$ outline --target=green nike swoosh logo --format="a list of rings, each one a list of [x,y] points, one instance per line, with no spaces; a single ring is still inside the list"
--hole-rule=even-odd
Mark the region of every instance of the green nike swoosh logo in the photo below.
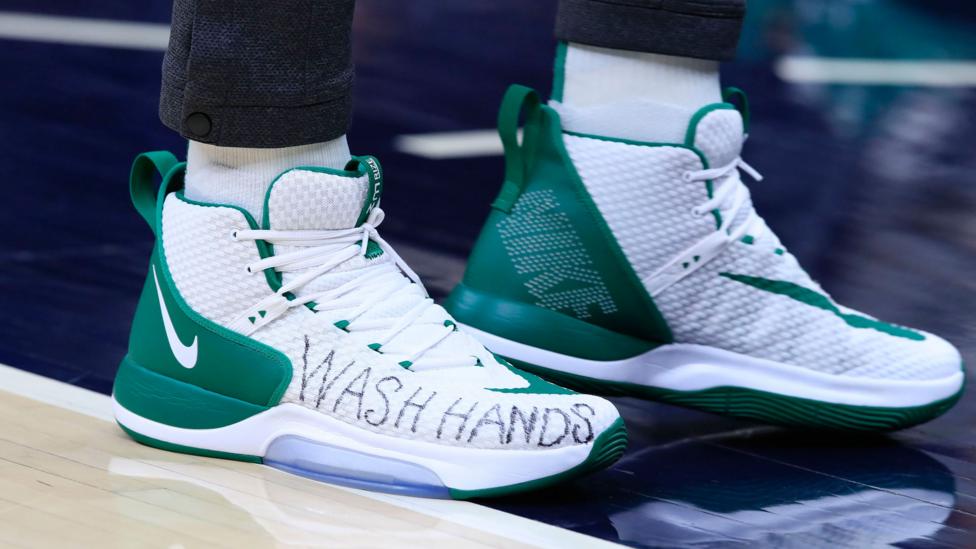
[[[918,341],[924,340],[925,336],[918,332],[905,328],[860,315],[842,312],[827,296],[805,287],[790,282],[724,272],[719,275],[767,292],[785,296],[804,304],[830,312],[842,320],[849,326],[854,328],[871,329],[893,336]]]
[[[545,380],[535,375],[528,372],[516,369],[509,360],[503,358],[495,354],[496,360],[503,366],[529,383],[528,387],[518,388],[497,388],[487,389],[496,392],[505,393],[528,394],[574,394],[574,391],[569,390]]]

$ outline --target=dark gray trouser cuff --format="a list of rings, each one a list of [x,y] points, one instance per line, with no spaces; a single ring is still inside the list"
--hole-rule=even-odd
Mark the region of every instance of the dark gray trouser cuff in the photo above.
[[[174,0],[170,42],[163,64],[159,112],[162,123],[189,139],[222,146],[264,148],[294,146],[331,140],[346,133],[350,121],[353,72],[350,43],[354,0]]]
[[[601,47],[687,57],[716,60],[730,60],[734,56],[745,12],[745,0],[559,0],[555,33],[557,39]]]
[[[228,147],[277,148],[324,142],[334,139],[346,133],[350,123],[352,108],[351,86],[339,97],[313,104],[288,106],[243,106],[221,105],[194,100],[192,94],[186,94],[184,89],[174,89],[164,81],[160,96],[159,117],[165,125],[190,140]]]

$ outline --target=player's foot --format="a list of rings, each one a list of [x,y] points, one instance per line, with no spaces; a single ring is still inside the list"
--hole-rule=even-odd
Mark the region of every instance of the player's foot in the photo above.
[[[613,463],[625,449],[626,433],[614,406],[601,398],[576,394],[511,367],[458,329],[446,311],[431,302],[413,273],[375,231],[384,214],[378,207],[382,182],[379,166],[372,157],[355,158],[345,171],[306,167],[285,172],[271,184],[261,225],[241,208],[190,201],[181,193],[183,169],[169,153],[148,153],[136,158],[131,183],[133,202],[156,234],[155,248],[133,324],[129,352],[120,366],[113,393],[117,421],[135,440],[168,450],[259,462],[317,479],[364,488],[427,496],[462,498],[500,495],[547,485]],[[152,184],[153,166],[166,176],[157,194]]]
[[[489,348],[523,368],[585,391],[642,396],[734,416],[790,425],[859,430],[894,430],[932,419],[949,409],[960,396],[964,379],[959,352],[935,335],[887,323],[836,304],[803,270],[754,211],[741,172],[757,175],[739,156],[745,134],[742,114],[728,102],[705,106],[692,116],[682,143],[647,143],[563,132],[557,111],[539,104],[533,91],[513,86],[506,97],[499,120],[506,151],[506,181],[471,256],[465,277],[447,301],[448,310]],[[527,107],[524,145],[517,143],[514,129],[524,102]]]

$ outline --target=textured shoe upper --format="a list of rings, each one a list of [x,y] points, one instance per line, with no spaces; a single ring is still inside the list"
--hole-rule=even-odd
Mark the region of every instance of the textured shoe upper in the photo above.
[[[364,221],[373,201],[368,189],[369,185],[366,176],[353,178],[299,169],[284,173],[269,189],[265,218],[270,229],[289,231],[308,231],[353,229]],[[453,321],[448,313],[438,305],[431,304],[422,314],[382,346],[382,353],[402,359],[408,358],[418,341],[436,340],[441,332],[448,333],[409,366],[416,371],[430,369],[453,370],[442,374],[460,376],[477,376],[479,382],[487,385],[486,372],[493,372],[499,388],[518,386],[521,380],[510,376],[507,370],[465,369],[453,372],[456,367],[494,360],[479,343],[464,333],[445,326],[445,321]],[[383,334],[382,323],[396,320],[422,303],[427,297],[423,288],[415,283],[405,285],[380,301],[345,326],[352,337],[367,346],[379,340]],[[334,290],[361,276],[367,268],[392,264],[393,258],[374,247],[315,278],[295,293],[320,292]],[[355,312],[357,308],[352,300],[347,306],[330,306],[329,314],[342,321]],[[283,282],[288,282],[316,267],[311,265],[282,273]],[[309,246],[280,246],[275,246],[275,254],[300,253]],[[410,281],[400,275],[405,283]]]
[[[444,339],[437,350],[442,358],[453,353],[464,367],[411,371],[389,356],[366,346],[370,329],[346,331],[335,325],[341,311],[315,312],[310,307],[292,307],[248,335],[286,355],[294,373],[282,400],[311,408],[362,428],[394,436],[458,446],[506,449],[545,449],[589,443],[620,416],[610,403],[600,398],[575,394],[507,366],[460,332],[455,340]],[[168,194],[162,212],[162,251],[174,284],[187,305],[207,319],[226,327],[232,325],[245,309],[274,293],[268,279],[277,275],[247,271],[246,266],[262,259],[256,243],[236,238],[234,233],[250,227],[245,214],[237,208],[189,202],[179,193]],[[295,170],[278,179],[267,201],[269,225],[290,231],[334,229],[357,223],[367,194],[362,179],[306,170]],[[365,254],[303,287],[302,291],[318,291],[339,286],[374,261],[390,261],[381,254]],[[395,316],[403,307],[393,298],[370,314]],[[451,318],[439,307],[430,309],[441,327]],[[276,247],[272,254],[292,253],[302,246]],[[406,332],[404,347],[424,334]],[[282,273],[281,282],[301,274],[301,270]],[[200,364],[205,364],[207,349],[200,348]],[[242,377],[246,375],[247,364],[240,364]]]
[[[707,345],[829,373],[897,379],[928,379],[948,376],[960,371],[960,355],[951,345],[933,335],[885,323],[838,305],[811,279],[754,212],[748,197],[734,212],[718,207],[708,215],[696,215],[695,208],[710,200],[722,184],[738,184],[731,181],[689,181],[684,174],[727,165],[738,160],[744,139],[742,116],[729,105],[705,107],[692,118],[686,143],[671,145],[630,143],[589,136],[564,134],[565,146],[590,195],[639,278],[645,281],[677,342]],[[725,218],[733,216],[727,230],[733,232],[749,221],[752,225],[743,237],[726,243],[713,258],[690,255],[678,264],[689,272],[661,290],[647,283],[657,271],[700,242],[714,235]]]

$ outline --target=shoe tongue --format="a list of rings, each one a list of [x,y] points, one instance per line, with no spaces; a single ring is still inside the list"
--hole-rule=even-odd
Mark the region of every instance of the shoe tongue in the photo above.
[[[299,167],[284,172],[273,181],[266,195],[263,223],[264,228],[279,231],[315,231],[351,229],[362,225],[379,203],[382,192],[382,170],[376,158],[369,156],[353,157],[343,170],[315,167]],[[390,260],[371,242],[365,256],[356,256],[339,265],[332,271],[316,278],[292,293],[299,296],[312,292],[327,291],[348,282],[357,276],[356,271],[372,263]],[[282,284],[287,284],[313,267],[302,270],[290,270],[281,273]],[[274,246],[274,254],[282,255],[301,250],[301,246],[279,244]]]
[[[264,218],[264,227],[276,230],[330,230],[354,228],[365,222],[372,210],[378,206],[382,192],[382,171],[378,161],[373,156],[353,157],[344,170],[312,167],[301,167],[284,172],[271,184],[265,201]]]
[[[732,105],[727,103],[716,103],[701,108],[692,116],[686,136],[686,145],[695,147],[703,153],[711,168],[723,166],[728,164],[740,155],[745,137],[742,114]]]
[[[272,184],[267,194],[264,213],[264,228],[282,231],[297,230],[338,230],[358,227],[368,219],[370,212],[378,206],[382,191],[382,170],[375,157],[353,157],[344,170],[308,167],[297,168],[284,172]],[[369,248],[364,256],[355,256],[292,292],[299,296],[331,290],[360,277],[359,271],[371,265],[393,260],[381,251]],[[392,323],[427,297],[419,286],[412,285],[372,307],[362,318],[365,322],[390,319]],[[428,351],[433,356],[459,356],[459,364],[465,363],[473,355],[466,338],[452,334]],[[410,342],[429,340],[431,327],[429,322],[425,325],[414,324],[408,327],[386,345],[394,352],[398,347],[411,348]],[[352,332],[365,346],[384,335],[384,329],[370,330],[359,330]],[[437,329],[442,329],[446,312],[438,307],[427,310],[427,315],[434,319]],[[306,270],[282,272],[282,282],[286,284],[304,274]],[[285,254],[302,249],[297,246],[275,245],[275,254]],[[357,308],[352,305],[349,311],[332,310],[332,314],[340,316]]]

